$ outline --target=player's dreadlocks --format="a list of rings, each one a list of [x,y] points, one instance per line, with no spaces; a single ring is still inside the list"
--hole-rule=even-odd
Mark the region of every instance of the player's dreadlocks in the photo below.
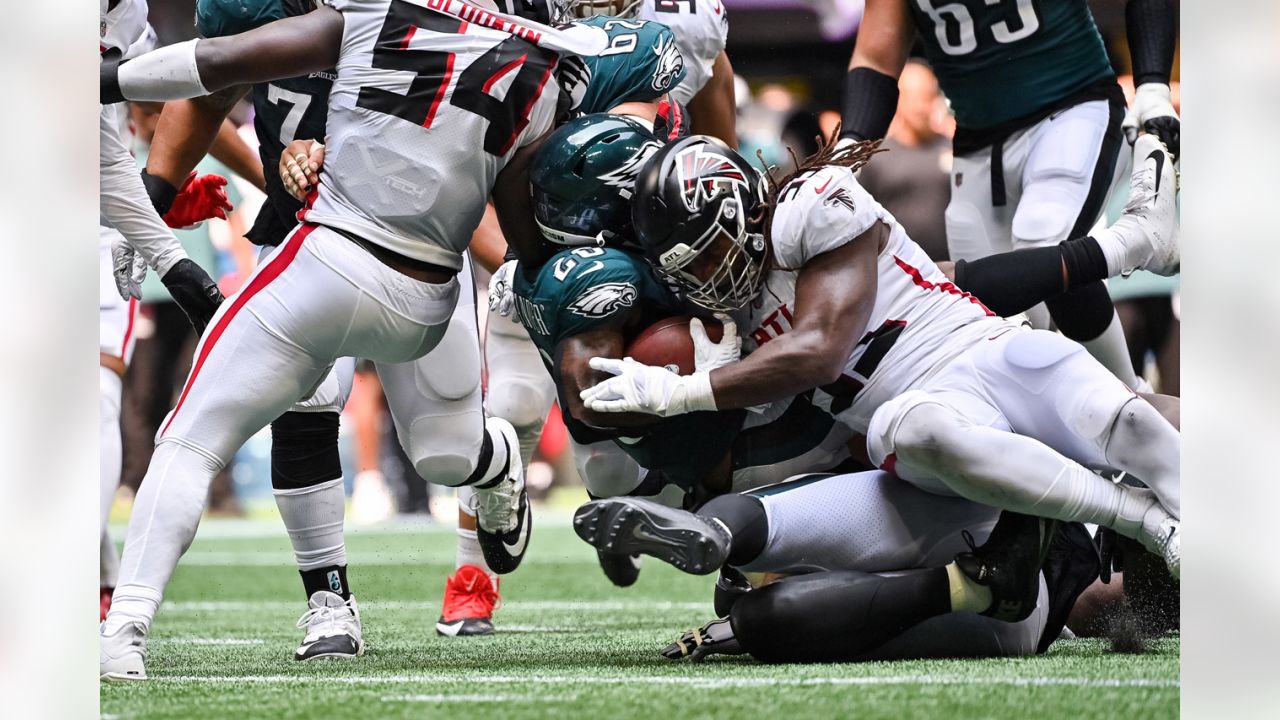
[[[872,155],[888,150],[880,147],[882,140],[866,140],[838,146],[840,128],[838,124],[829,139],[816,135],[817,151],[802,160],[798,159],[793,149],[788,145],[787,150],[796,169],[786,174],[781,174],[776,167],[765,162],[761,151],[757,150],[756,154],[765,170],[765,176],[768,186],[764,200],[758,206],[756,214],[751,218],[752,222],[762,222],[763,232],[772,257],[771,228],[773,215],[781,192],[793,181],[807,172],[829,166],[848,167],[855,172],[867,163]]]

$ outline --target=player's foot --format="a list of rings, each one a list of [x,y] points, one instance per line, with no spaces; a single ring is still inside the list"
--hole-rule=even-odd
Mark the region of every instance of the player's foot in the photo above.
[[[575,513],[574,528],[579,537],[598,549],[617,553],[649,555],[691,574],[708,574],[721,568],[727,559],[731,540],[729,533],[719,524],[686,511],[670,508],[650,500],[630,497],[620,497],[593,501],[584,505]]]
[[[635,555],[598,550],[598,563],[606,576],[616,587],[629,587],[637,581],[641,565],[639,556]]]
[[[1004,511],[987,541],[980,547],[976,547],[967,531],[962,534],[971,552],[957,554],[955,564],[967,578],[991,590],[992,600],[990,607],[981,614],[1009,622],[1015,622],[1027,618],[1036,607],[1039,590],[1039,577],[1056,529],[1056,521]]]
[[[129,621],[110,629],[105,622],[100,626],[100,679],[110,681],[134,681],[147,679],[145,667],[146,643],[146,628],[141,622]]]
[[[436,625],[437,634],[447,636],[475,636],[492,635],[495,631],[492,619],[493,612],[500,604],[501,600],[496,588],[486,572],[474,565],[463,565],[447,580],[442,608],[442,613]]]
[[[1164,560],[1173,578],[1180,578],[1180,521],[1174,518],[1156,502],[1144,515],[1137,540],[1148,550]]]
[[[1165,276],[1175,275],[1180,268],[1179,232],[1177,206],[1177,173],[1168,150],[1153,134],[1139,137],[1134,146],[1134,168],[1131,180],[1131,195],[1120,218],[1108,228],[1099,232],[1096,238],[1107,256],[1109,269],[1114,274],[1127,274],[1141,268]]]
[[[381,472],[377,470],[369,470],[358,473],[354,481],[351,503],[351,518],[353,523],[361,525],[375,524],[392,516],[396,510],[394,500]]]
[[[713,606],[716,613],[722,617],[728,616],[735,603],[753,589],[747,578],[739,571],[733,567],[725,566],[721,570],[716,582],[713,597]]]
[[[321,590],[312,594],[308,603],[309,608],[298,620],[297,627],[306,630],[302,643],[295,652],[294,660],[305,661],[323,658],[344,659],[363,655],[362,627],[355,595],[344,601],[337,593]]]
[[[499,431],[505,437],[509,451],[509,466],[506,477],[493,487],[475,490],[473,505],[477,520],[477,539],[489,568],[497,574],[509,573],[518,567],[526,551],[531,531],[532,516],[525,484],[524,469],[518,452],[519,444],[515,429],[505,420],[491,417],[486,420],[486,429]]]
[[[100,586],[100,622],[105,621],[111,605],[114,588],[106,586]]]
[[[718,654],[737,655],[746,652],[736,639],[729,617],[723,617],[712,621],[701,627],[684,632],[679,638],[661,651],[662,655],[668,659],[677,660],[687,657],[694,662],[699,662],[709,655]]]

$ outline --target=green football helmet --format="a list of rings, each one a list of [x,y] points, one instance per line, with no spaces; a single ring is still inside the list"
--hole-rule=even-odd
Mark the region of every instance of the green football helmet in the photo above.
[[[631,202],[637,177],[646,160],[662,146],[661,141],[637,119],[623,115],[599,113],[582,116],[564,124],[549,136],[534,158],[530,173],[535,218],[543,235],[553,243],[564,245],[601,244],[632,239]]]

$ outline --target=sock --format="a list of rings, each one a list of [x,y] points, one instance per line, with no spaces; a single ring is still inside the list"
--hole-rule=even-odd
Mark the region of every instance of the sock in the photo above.
[[[727,494],[712,498],[697,511],[697,515],[719,521],[730,533],[732,540],[731,549],[725,564],[736,567],[749,564],[763,552],[769,537],[768,519],[763,503],[753,495]]]
[[[477,532],[473,529],[466,529],[459,527],[457,531],[457,545],[455,563],[455,570],[465,565],[473,565],[483,570],[489,578],[495,590],[498,586],[499,576],[488,567],[477,539]]]
[[[100,586],[114,588],[118,582],[119,570],[119,559],[116,549],[108,531],[105,526],[101,532],[100,545]]]
[[[1057,247],[1061,250],[1062,260],[1067,272],[1068,280],[1067,290],[1073,290],[1097,281],[1101,281],[1113,276],[1103,250],[1098,241],[1092,237],[1086,237],[1064,241]]]
[[[1140,480],[1155,493],[1163,507],[1175,518],[1180,518],[1180,433],[1158,410],[1143,398],[1135,397],[1124,405],[1106,440],[1104,451],[1108,464],[1131,474]]]
[[[1118,315],[1113,308],[1110,322],[1102,333],[1093,339],[1080,341],[1089,353],[1126,385],[1131,388],[1138,388],[1140,385],[1138,377],[1133,367],[1123,330]]]
[[[542,435],[543,425],[539,424],[535,426],[521,427],[516,428],[519,445],[519,452],[523,464],[526,468],[531,464]]]
[[[346,567],[347,563],[343,524],[345,509],[345,496],[342,477],[302,488],[274,490],[275,499],[294,551],[296,561],[309,595],[316,589],[331,589],[327,577],[315,576],[315,589],[308,579],[308,571],[329,570]],[[343,597],[349,596],[344,569],[340,581]]]
[[[486,489],[494,486],[506,478],[510,465],[512,448],[508,445],[505,434],[499,428],[503,425],[510,427],[508,422],[494,416],[486,419],[484,436],[475,471],[463,484],[480,489]]]
[[[790,577],[747,593],[732,606],[730,616],[736,639],[757,659],[768,662],[836,662],[852,660],[875,649],[924,620],[951,612],[949,578],[944,567],[889,575],[878,575],[852,571],[830,571]]]
[[[122,381],[119,375],[107,368],[100,366],[100,442],[99,446],[100,460],[100,518],[101,526],[105,532],[113,499],[119,484],[121,472],[122,442],[119,422],[121,405]]]
[[[992,597],[990,589],[975,582],[962,573],[953,561],[943,568],[947,575],[950,593],[950,608],[952,612],[967,611],[980,613],[986,611],[992,603]]]
[[[319,591],[328,591],[338,594],[345,600],[349,599],[351,594],[347,580],[347,565],[332,565],[306,570],[299,570],[307,597]]]

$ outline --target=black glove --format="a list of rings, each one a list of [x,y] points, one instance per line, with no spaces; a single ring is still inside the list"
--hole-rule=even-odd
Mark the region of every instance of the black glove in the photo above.
[[[198,336],[202,335],[205,329],[224,297],[213,280],[203,268],[189,258],[184,258],[175,264],[161,279],[175,301],[188,317]]]

